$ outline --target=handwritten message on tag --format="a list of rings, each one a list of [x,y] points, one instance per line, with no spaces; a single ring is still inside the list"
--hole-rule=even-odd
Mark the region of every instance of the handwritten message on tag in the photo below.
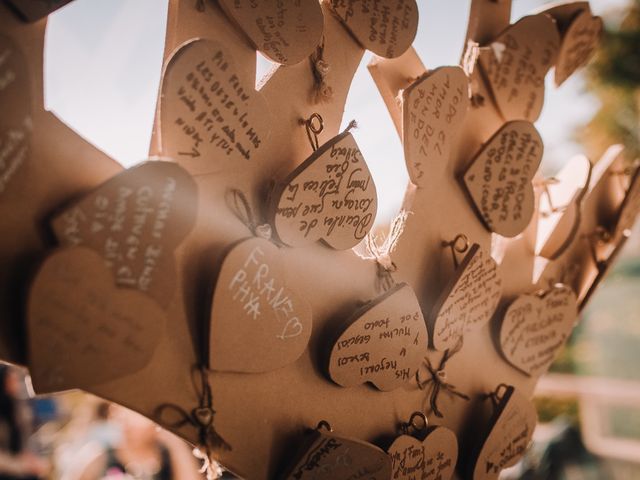
[[[149,161],[125,171],[111,179],[55,217],[52,224],[55,235],[63,245],[81,245],[89,247],[100,254],[113,273],[118,286],[132,288],[145,292],[165,308],[171,302],[175,289],[174,251],[193,227],[197,210],[197,186],[187,172],[175,163],[162,161]]]
[[[29,156],[31,130],[29,80],[26,61],[22,53],[7,36],[0,35],[0,105],[2,105],[2,115],[0,119],[0,199],[9,188],[16,175],[23,170]]]
[[[405,158],[411,181],[418,186],[423,185],[423,178],[430,165],[441,165],[448,162],[452,145],[456,143],[458,132],[466,115],[469,104],[469,81],[463,69],[457,67],[442,67],[426,73],[403,92],[403,127]]]
[[[386,453],[374,445],[354,439],[342,438],[327,432],[313,431],[314,437],[309,447],[293,467],[288,474],[283,477],[288,480],[326,480],[366,478],[368,480],[389,480],[391,473],[391,462]]]
[[[271,0],[220,0],[220,5],[228,16],[235,21],[248,37],[254,47],[275,62],[288,65],[297,63],[308,57],[319,43],[323,28],[323,15],[318,0],[298,0],[294,2],[275,2]]]
[[[617,223],[617,231],[620,232],[632,228],[640,211],[640,168],[637,168],[634,173],[626,194],[624,199],[621,205]]]
[[[359,43],[365,48],[384,58],[394,58],[403,54],[412,44],[417,31],[418,19],[418,10],[415,0],[331,0],[331,7]]]
[[[537,421],[537,415],[534,405],[518,391],[509,386],[501,399],[494,415],[490,422],[491,424],[483,443],[472,470],[474,480],[497,480],[501,471],[516,464],[523,456],[531,440]]]
[[[255,80],[237,65],[229,53],[222,45],[210,40],[195,40],[182,46],[173,56],[168,63],[161,86],[162,96],[160,106],[160,135],[163,154],[174,159],[192,174],[210,173],[228,168],[239,169],[256,161],[270,133],[271,116],[264,98],[254,87]]]
[[[514,237],[523,232],[531,220],[535,205],[535,197],[532,182],[540,164],[543,152],[543,142],[534,125],[526,121],[512,121],[503,125],[481,149],[464,175],[464,183],[480,217],[487,229],[506,237]]]
[[[377,210],[377,197],[375,185],[365,161],[352,135],[346,131],[323,145],[288,176],[274,197],[275,203],[273,224],[280,240],[290,246],[300,246],[322,240],[335,249],[342,250],[353,247],[363,239],[373,226]]]
[[[491,91],[499,109],[505,120],[523,119],[532,122],[539,118],[544,99],[544,79],[549,69],[554,65],[560,46],[560,37],[554,22],[550,16],[543,14],[524,17],[501,33],[490,45],[481,49],[479,60],[479,64],[487,79]]]
[[[392,480],[449,480],[453,475],[456,466],[458,455],[458,445],[456,435],[446,427],[433,427],[427,434],[426,438],[421,441],[409,435],[400,435],[387,450],[392,462]]]
[[[514,366],[528,375],[537,376],[547,371],[559,351],[564,345],[570,334],[577,319],[578,311],[576,295],[570,287],[563,285],[559,285],[554,287],[543,296],[531,295],[521,295],[507,308],[500,330],[500,345],[505,358]]]
[[[581,12],[571,23],[564,34],[557,59],[555,70],[555,82],[558,87],[572,74],[579,68],[586,64],[597,48],[603,28],[602,18],[593,16],[588,9]]]
[[[426,346],[428,340],[426,326],[418,301],[411,287],[406,284],[399,284],[354,315],[355,320],[340,336],[332,348],[329,363],[329,374],[333,381],[342,386],[348,387],[370,382],[382,391],[392,390],[403,386],[408,380],[413,379],[426,353]]]
[[[435,349],[441,351],[455,347],[458,342],[465,332],[478,329],[487,323],[491,318],[496,309],[502,293],[502,280],[498,271],[496,262],[475,243],[469,249],[463,260],[457,268],[454,276],[449,282],[441,294],[432,311],[433,335],[432,342]]]
[[[247,372],[265,372],[280,368],[297,360],[306,348],[312,329],[312,319],[310,305],[287,286],[279,249],[269,241],[259,238],[252,238],[235,245],[225,258],[216,284],[211,315],[210,342],[209,356],[211,369],[222,371]]]
[[[100,256],[91,250],[81,247],[72,247],[57,251],[47,258],[40,268],[30,289],[27,314],[28,324],[29,369],[35,386],[40,393],[96,385],[137,372],[148,364],[161,337],[165,323],[164,313],[155,302],[137,291],[119,288],[114,285],[113,277]]]

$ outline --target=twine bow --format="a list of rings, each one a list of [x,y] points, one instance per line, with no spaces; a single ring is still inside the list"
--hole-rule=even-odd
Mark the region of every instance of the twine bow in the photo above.
[[[421,389],[425,389],[427,385],[432,384],[429,399],[431,410],[438,418],[443,418],[443,415],[438,407],[438,398],[441,391],[444,391],[467,401],[471,400],[469,396],[459,391],[453,384],[446,382],[446,376],[445,367],[449,359],[459,352],[462,347],[463,343],[461,338],[455,347],[451,350],[447,349],[444,353],[437,367],[434,367],[429,358],[425,356],[424,364],[431,377],[422,382],[420,376],[419,370],[416,374],[417,385]]]
[[[219,477],[219,469],[216,463],[211,460],[213,450],[218,449],[231,450],[231,446],[218,434],[214,427],[213,421],[216,412],[213,408],[213,399],[211,387],[209,383],[209,370],[203,366],[199,367],[200,388],[195,388],[199,393],[199,406],[188,412],[178,405],[172,404],[162,404],[156,410],[156,416],[160,424],[168,428],[175,429],[188,425],[195,427],[198,431],[198,444],[193,452],[194,456],[202,460],[203,464],[200,470],[201,473],[206,473],[207,480],[213,480]],[[178,419],[172,422],[163,420],[163,413],[168,411],[177,414]]]
[[[395,283],[391,274],[397,270],[397,267],[391,258],[391,254],[395,249],[404,229],[409,212],[405,210],[401,210],[391,223],[388,235],[381,240],[377,235],[370,233],[364,238],[364,253],[357,253],[360,257],[366,260],[375,260],[377,268],[377,277],[379,281],[378,290],[388,291]]]
[[[260,223],[257,218],[252,209],[247,198],[243,192],[237,189],[232,189],[228,192],[230,199],[231,207],[238,218],[244,223],[254,236],[260,237],[267,240],[271,240],[272,234],[271,226],[267,223]]]

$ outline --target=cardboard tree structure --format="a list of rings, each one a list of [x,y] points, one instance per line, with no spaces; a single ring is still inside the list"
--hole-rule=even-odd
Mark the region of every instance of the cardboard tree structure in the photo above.
[[[45,110],[43,104],[43,44],[47,12],[30,13],[27,0],[0,3],[0,220],[4,234],[0,240],[0,358],[28,366],[39,394],[78,387],[136,410],[197,446],[242,478],[434,478],[493,479],[524,454],[537,420],[530,399],[538,377],[546,371],[627,237],[640,207],[640,174],[619,181],[623,155],[616,145],[595,163],[581,157],[570,161],[552,185],[538,171],[544,145],[534,126],[544,99],[544,78],[553,67],[558,85],[585,62],[597,45],[601,24],[585,2],[563,2],[510,24],[511,1],[472,0],[462,65],[425,67],[412,47],[419,12],[415,0],[291,2],[207,0],[169,0],[164,66],[149,162],[125,171]],[[405,159],[393,160],[410,175],[402,216],[381,248],[369,235],[377,208],[376,186],[351,131],[339,131],[346,97],[366,48],[377,54],[368,66],[404,146]],[[280,65],[255,88],[256,49]],[[362,242],[369,247],[366,259],[350,248]]]

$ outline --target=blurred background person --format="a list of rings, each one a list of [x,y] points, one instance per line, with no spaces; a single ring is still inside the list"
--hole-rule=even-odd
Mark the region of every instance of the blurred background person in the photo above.
[[[110,405],[108,419],[119,428],[120,435],[114,443],[103,441],[103,436],[94,430],[92,435],[96,436],[91,446],[87,445],[83,452],[79,452],[75,469],[65,476],[65,480],[101,480],[105,479],[158,480],[190,480],[203,479],[198,472],[198,463],[188,446],[178,438],[156,426],[153,422],[130,410],[116,405]],[[115,438],[109,434],[109,440]]]
[[[29,402],[20,396],[24,386],[22,378],[18,371],[5,365],[0,365],[0,480],[29,479],[44,478],[48,470],[48,463],[33,452],[28,449],[27,442],[33,432],[33,414]]]

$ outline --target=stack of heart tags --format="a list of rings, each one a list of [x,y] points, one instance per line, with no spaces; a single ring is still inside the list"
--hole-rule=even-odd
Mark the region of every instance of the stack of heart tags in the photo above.
[[[119,173],[110,160],[88,147],[81,168],[109,165],[73,188],[57,184],[55,195],[40,195],[37,209],[24,209],[39,236],[29,251],[2,242],[2,286],[17,285],[24,296],[2,291],[0,353],[4,360],[27,365],[39,394],[80,388],[133,408],[184,438],[245,479],[494,479],[525,455],[537,423],[530,398],[537,379],[546,372],[569,337],[581,310],[627,238],[640,208],[640,171],[624,169],[624,152],[615,146],[596,164],[583,157],[573,160],[551,181],[540,174],[544,143],[534,125],[543,107],[545,76],[553,67],[557,86],[586,63],[597,47],[602,24],[585,2],[564,2],[509,24],[510,1],[473,0],[463,65],[426,69],[412,46],[419,25],[416,0],[292,2],[210,0],[184,2],[170,1],[163,71],[149,160]],[[40,9],[23,0],[0,6],[0,101],[0,202],[2,231],[17,232],[26,219],[3,213],[27,201],[21,182],[47,187],[66,167],[59,155],[47,154],[54,139],[42,133],[41,55],[47,14],[69,1],[50,2]],[[357,139],[360,133],[354,121],[340,131],[344,105],[355,71],[367,49],[375,54],[369,67],[401,138],[410,182],[402,213],[385,242],[374,228],[378,205],[376,184]],[[255,89],[255,51],[279,65]],[[72,130],[65,130],[55,142],[83,142]]]

